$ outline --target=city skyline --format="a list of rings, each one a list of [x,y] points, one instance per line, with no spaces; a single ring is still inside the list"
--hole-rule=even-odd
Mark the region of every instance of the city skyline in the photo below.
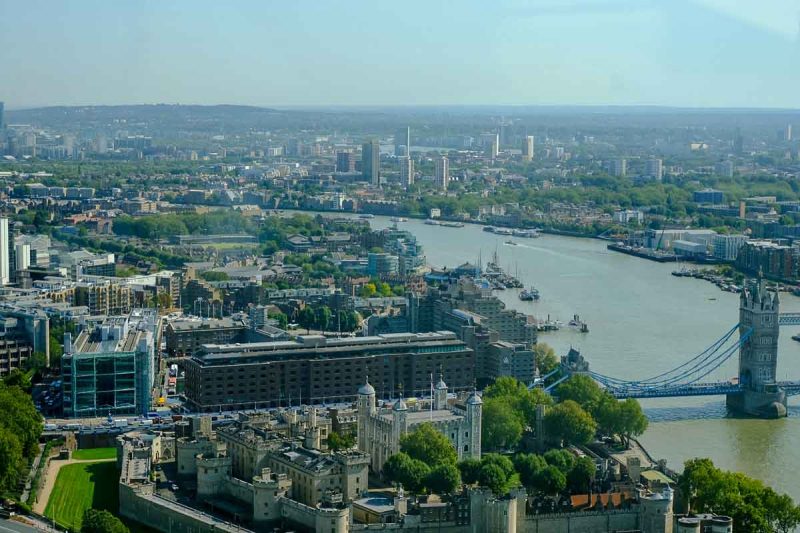
[[[762,6],[748,1],[731,6],[717,0],[647,1],[642,2],[581,0],[565,4],[542,0],[525,4],[508,0],[488,8],[476,2],[462,3],[457,10],[442,2],[431,5],[354,2],[348,6],[264,5],[246,2],[236,4],[238,9],[207,3],[143,3],[111,6],[93,2],[70,5],[2,2],[5,15],[0,23],[0,66],[5,74],[0,93],[9,109],[50,105],[122,104],[172,102],[205,104],[228,103],[278,107],[420,105],[656,105],[660,106],[792,108],[800,106],[800,99],[792,89],[800,76],[791,66],[798,58],[797,9],[787,0],[777,0]],[[26,41],[36,61],[21,61],[9,51]]]

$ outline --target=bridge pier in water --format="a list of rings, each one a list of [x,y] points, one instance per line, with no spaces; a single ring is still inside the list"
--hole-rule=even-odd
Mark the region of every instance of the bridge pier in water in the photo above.
[[[727,394],[726,405],[733,412],[741,415],[765,418],[779,418],[787,416],[787,406],[786,393],[778,384],[776,378],[780,313],[778,291],[772,292],[766,289],[763,277],[760,274],[757,280],[747,280],[740,295],[739,333],[741,337],[746,337],[740,348],[739,359],[739,391]]]

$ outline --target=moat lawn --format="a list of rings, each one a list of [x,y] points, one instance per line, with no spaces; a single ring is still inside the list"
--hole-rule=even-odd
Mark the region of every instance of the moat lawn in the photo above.
[[[75,450],[72,454],[72,459],[79,460],[95,460],[116,459],[116,448],[112,447],[107,447],[105,448],[96,448]]]
[[[54,519],[59,524],[77,531],[80,530],[83,514],[88,508],[104,509],[116,514],[118,510],[118,484],[119,474],[114,461],[95,463],[79,463],[67,465],[61,468],[56,479],[56,483],[47,504],[45,514],[47,518]]]

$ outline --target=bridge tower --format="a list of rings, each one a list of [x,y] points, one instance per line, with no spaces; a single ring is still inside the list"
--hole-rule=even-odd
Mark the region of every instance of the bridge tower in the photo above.
[[[749,416],[768,418],[779,418],[787,415],[785,392],[778,385],[776,379],[779,327],[779,301],[778,292],[767,291],[763,276],[760,272],[757,280],[747,280],[740,295],[739,335],[743,336],[750,330],[750,335],[741,345],[739,359],[739,382],[743,391],[736,393],[728,394],[726,404],[732,411]]]

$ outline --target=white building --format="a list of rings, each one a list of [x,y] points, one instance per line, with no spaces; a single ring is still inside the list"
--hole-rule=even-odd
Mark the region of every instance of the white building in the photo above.
[[[627,163],[626,159],[617,159],[608,161],[608,173],[616,177],[625,177],[627,172]]]
[[[400,174],[400,179],[401,183],[405,186],[409,186],[414,183],[415,173],[415,169],[414,160],[408,156],[404,156],[399,158]]]
[[[646,161],[645,166],[645,175],[653,178],[658,181],[662,180],[663,174],[663,163],[661,159],[652,158]]]
[[[372,470],[379,473],[388,458],[400,451],[400,439],[404,434],[414,431],[416,427],[429,422],[451,441],[457,452],[459,460],[481,457],[481,428],[482,400],[475,390],[461,403],[457,402],[451,407],[448,403],[447,386],[441,378],[434,388],[432,400],[426,404],[418,401],[411,410],[401,397],[389,408],[377,408],[375,390],[367,380],[358,391],[357,409],[358,445],[359,450],[370,455]]]
[[[448,188],[450,178],[449,175],[449,159],[445,156],[441,156],[435,160],[435,182],[439,188],[446,191]]]
[[[0,218],[0,285],[7,285],[10,281],[10,257],[9,224],[8,218]]]
[[[726,160],[715,164],[714,169],[715,174],[724,177],[732,177],[734,168],[732,161]]]
[[[16,270],[19,271],[25,270],[29,268],[31,263],[31,248],[29,244],[17,244],[15,248]]]
[[[711,246],[714,238],[717,234],[714,230],[706,229],[663,229],[659,230],[649,229],[645,233],[646,245],[649,248],[661,250],[670,250],[675,241],[684,241],[703,244],[707,247]]]
[[[743,235],[738,234],[736,235],[715,235],[713,242],[713,254],[715,258],[730,261],[735,260],[741,248],[748,239]]]
[[[618,210],[613,215],[613,222],[621,224],[628,224],[632,222],[637,222],[641,224],[644,220],[644,216],[642,212],[638,210]]]

